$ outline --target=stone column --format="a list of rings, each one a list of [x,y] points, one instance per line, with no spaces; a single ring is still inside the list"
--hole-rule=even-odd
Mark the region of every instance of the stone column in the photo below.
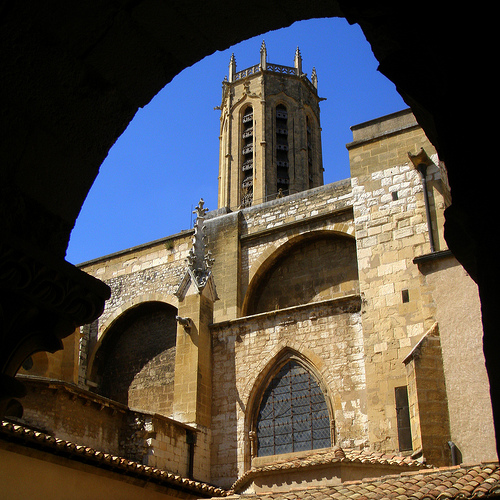
[[[217,297],[212,275],[211,268],[213,261],[206,249],[204,218],[206,211],[203,207],[203,199],[194,211],[197,215],[193,240],[193,246],[188,257],[188,268],[179,286],[177,293],[179,300],[177,337],[174,382],[174,392],[173,415],[175,419],[183,422],[210,428],[211,420],[212,368],[210,326],[213,320],[213,305]]]

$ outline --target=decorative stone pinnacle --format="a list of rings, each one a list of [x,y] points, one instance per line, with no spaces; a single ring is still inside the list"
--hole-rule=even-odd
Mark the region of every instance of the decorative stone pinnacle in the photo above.
[[[197,215],[194,225],[193,245],[189,252],[187,259],[188,266],[196,280],[199,288],[203,288],[209,278],[214,260],[211,255],[210,251],[206,251],[207,237],[205,234],[205,225],[204,223],[205,215],[208,209],[204,208],[204,200],[200,199],[199,203],[193,213]]]
[[[311,77],[311,82],[316,89],[317,89],[318,85],[318,82],[317,75],[315,67],[313,67]]]
[[[234,54],[235,53],[232,53],[229,65],[229,82],[233,82],[235,81],[236,69],[236,60]]]
[[[295,54],[294,63],[294,67],[297,69],[297,75],[300,76],[302,75],[302,59],[298,45]]]
[[[265,41],[263,41],[261,46],[260,53],[260,66],[262,70],[266,70],[267,62],[267,50],[265,45]]]

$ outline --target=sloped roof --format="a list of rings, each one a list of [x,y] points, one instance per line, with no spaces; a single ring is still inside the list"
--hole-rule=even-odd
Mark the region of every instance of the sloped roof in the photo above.
[[[375,467],[383,467],[385,471],[386,469],[394,469],[394,473],[398,473],[402,471],[409,471],[429,467],[425,463],[415,460],[408,456],[402,456],[394,454],[387,454],[375,452],[367,450],[343,449],[337,446],[327,450],[323,450],[296,457],[289,458],[275,461],[251,468],[236,481],[231,488],[231,492],[240,492],[252,479],[267,473],[298,471],[305,468],[311,469],[317,467],[322,467],[330,465],[343,465],[348,466],[369,465]]]
[[[205,498],[213,496],[226,496],[226,491],[209,484],[187,478],[171,472],[144,465],[132,460],[99,451],[89,447],[76,444],[21,425],[16,424],[3,420],[0,425],[0,438],[5,440],[14,442],[73,460],[80,461],[109,470],[138,477],[148,481],[152,481],[165,486],[192,492],[193,496]]]
[[[439,468],[430,468],[407,457],[351,450],[334,449],[328,452],[313,454],[305,459],[275,462],[252,470],[237,481],[249,480],[252,474],[269,470],[280,470],[284,468],[295,468],[347,461],[351,463],[393,465],[396,470],[405,470],[405,472],[387,476],[356,481],[347,481],[335,486],[294,489],[283,492],[256,494],[234,494],[234,486],[230,491],[205,483],[186,478],[170,472],[141,464],[137,462],[72,443],[20,425],[5,421],[0,424],[0,437],[7,441],[12,441],[86,463],[153,481],[166,486],[188,490],[200,498],[215,498],[224,497],[228,500],[382,500],[388,499],[403,500],[442,500],[487,498],[500,497],[500,468],[498,462]],[[409,466],[421,468],[415,471],[407,471]]]
[[[438,500],[488,498],[500,497],[500,475],[498,463],[486,463],[478,465],[466,465],[433,469],[426,469],[359,481],[348,481],[336,486],[303,489],[277,493],[232,495],[227,499],[256,500],[381,500],[385,499],[406,500]]]

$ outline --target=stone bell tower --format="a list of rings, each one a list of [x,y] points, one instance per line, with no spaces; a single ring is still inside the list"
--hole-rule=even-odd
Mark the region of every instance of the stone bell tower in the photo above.
[[[231,58],[229,66],[229,77],[224,80],[221,111],[218,208],[227,207],[233,210],[253,205],[322,185],[323,175],[319,102],[323,100],[317,94],[317,74],[313,68],[310,81],[302,70],[302,58],[298,47],[295,54],[293,67],[268,63],[266,46],[263,41],[260,51],[260,63],[237,73],[234,53]]]

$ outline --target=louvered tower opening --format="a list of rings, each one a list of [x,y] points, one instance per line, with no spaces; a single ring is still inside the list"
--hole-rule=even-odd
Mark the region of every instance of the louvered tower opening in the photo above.
[[[276,153],[277,175],[277,194],[289,195],[289,161],[288,152],[289,148],[288,143],[288,115],[286,107],[283,105],[278,105],[276,108]]]
[[[253,149],[253,108],[249,105],[245,110],[242,120],[242,178],[242,189],[241,204],[244,208],[252,205],[253,197]]]
[[[313,142],[311,124],[308,116],[306,119],[307,143],[307,153],[308,175],[308,180],[310,189],[314,187],[313,178]]]

